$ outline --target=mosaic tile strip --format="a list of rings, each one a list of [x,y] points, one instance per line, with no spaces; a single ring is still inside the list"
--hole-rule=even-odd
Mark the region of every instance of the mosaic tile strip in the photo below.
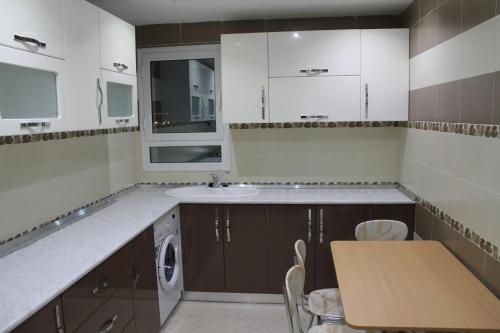
[[[130,127],[112,128],[104,129],[86,130],[74,131],[58,132],[38,134],[15,135],[13,136],[0,136],[0,145],[17,144],[36,142],[45,141],[51,141],[60,140],[83,137],[87,137],[101,135],[115,134],[122,133],[139,132],[140,128],[137,126]]]
[[[289,128],[350,128],[373,127],[406,127],[406,121],[385,122],[383,121],[374,121],[364,122],[361,121],[357,122],[297,122],[275,123],[244,123],[230,124],[230,129],[256,129]]]
[[[475,245],[482,249],[488,255],[500,262],[498,246],[493,244],[477,233],[466,226],[461,222],[455,219],[445,212],[441,210],[430,202],[426,200],[414,193],[409,189],[402,185],[399,188],[408,194],[419,204],[431,213],[436,218],[450,226],[454,230],[463,236]]]
[[[136,186],[138,186],[134,184],[101,198],[97,200],[80,207],[67,212],[48,221],[42,223],[28,230],[25,230],[9,238],[4,240],[0,240],[0,246],[1,246],[9,242],[19,238],[29,233],[49,225],[55,223],[63,218],[75,213],[82,209],[87,208],[91,206],[99,203],[111,197],[127,191]]]
[[[231,185],[276,185],[280,186],[295,185],[306,185],[337,186],[374,186],[378,185],[385,186],[400,186],[399,182],[365,182],[361,181],[359,182],[225,182],[222,184]],[[140,185],[169,186],[186,186],[207,185],[207,182],[146,182],[137,184]]]
[[[425,130],[438,132],[458,134],[470,136],[493,138],[500,139],[500,125],[477,124],[457,123],[440,122],[422,121],[407,121],[405,127],[413,129]]]

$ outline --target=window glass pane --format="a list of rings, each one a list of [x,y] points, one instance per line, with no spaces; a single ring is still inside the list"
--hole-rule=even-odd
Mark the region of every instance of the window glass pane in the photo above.
[[[113,82],[107,82],[107,95],[108,117],[132,117],[132,86],[124,84]]]
[[[215,91],[215,61],[212,57],[206,59],[152,61],[150,64],[151,82],[152,128],[154,133],[187,133],[216,132]]]
[[[41,70],[0,63],[0,117],[6,119],[52,118],[58,118],[57,91],[57,74],[52,72]]]
[[[214,145],[216,146],[176,146],[154,147],[150,147],[150,162],[153,163],[218,163],[222,162],[221,146]]]

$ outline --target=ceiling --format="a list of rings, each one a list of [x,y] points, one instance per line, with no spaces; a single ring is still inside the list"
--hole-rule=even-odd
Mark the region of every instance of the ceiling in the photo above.
[[[412,0],[87,0],[135,25],[162,23],[177,23],[211,21],[230,20],[257,19],[307,17],[352,16],[386,14],[400,14]]]

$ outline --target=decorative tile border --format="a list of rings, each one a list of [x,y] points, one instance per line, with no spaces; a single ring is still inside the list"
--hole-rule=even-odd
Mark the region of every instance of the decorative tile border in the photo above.
[[[76,131],[56,132],[39,134],[13,135],[15,136],[0,136],[0,145],[17,144],[46,141],[64,140],[65,139],[103,135],[123,133],[136,132],[140,131],[140,129],[137,125],[133,127],[107,128],[107,129],[84,130]]]
[[[231,185],[253,185],[286,186],[300,185],[315,186],[313,185],[322,186],[387,186],[400,186],[400,182],[365,182],[359,181],[361,182],[224,182],[224,184]],[[168,186],[186,186],[207,185],[207,182],[160,182],[162,183],[154,182],[145,182],[137,184],[139,185]]]
[[[405,121],[400,121],[388,122],[382,121],[372,121],[364,122],[360,121],[358,122],[297,122],[275,123],[238,123],[230,124],[230,129],[261,129],[284,128],[350,128],[373,127],[405,127]]]
[[[470,136],[474,136],[500,139],[500,125],[477,124],[457,123],[440,122],[422,121],[407,121],[405,127],[415,129],[439,132],[448,133],[458,134]]]
[[[25,230],[9,238],[4,240],[0,240],[0,246],[19,238],[29,233],[37,230],[52,224],[68,216],[77,212],[82,209],[88,208],[92,206],[102,202],[112,197],[127,191],[138,185],[134,184],[101,198],[97,200],[80,207],[72,210],[66,213],[56,217],[48,221],[42,223],[28,230]]]
[[[485,253],[500,262],[498,247],[490,242],[468,227],[459,221],[453,218],[447,213],[441,210],[428,201],[419,196],[401,184],[399,188],[414,198],[414,200],[432,214],[436,218],[445,223],[457,232],[466,238],[475,245],[482,249]]]

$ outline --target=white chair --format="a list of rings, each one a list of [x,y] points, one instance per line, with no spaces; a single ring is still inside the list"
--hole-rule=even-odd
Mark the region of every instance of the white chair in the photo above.
[[[402,222],[394,220],[372,220],[370,221],[363,222],[357,225],[355,231],[355,235],[356,239],[360,241],[371,240],[405,240],[408,234],[408,227]]]
[[[285,287],[283,292],[290,333],[340,333],[347,332],[345,329],[350,330],[346,326],[344,330],[342,326],[322,325],[313,327],[310,329],[303,329],[298,305],[301,300],[304,286],[305,276],[305,271],[303,266],[299,265],[295,265],[287,272],[285,280]]]
[[[303,296],[307,303],[307,310],[309,311],[318,318],[320,323],[328,323],[333,325],[335,324],[340,325],[345,323],[344,314],[340,293],[338,288],[330,288],[324,289],[315,290],[306,295]],[[295,242],[295,253],[297,264],[305,269],[306,255],[306,243],[300,239]]]

